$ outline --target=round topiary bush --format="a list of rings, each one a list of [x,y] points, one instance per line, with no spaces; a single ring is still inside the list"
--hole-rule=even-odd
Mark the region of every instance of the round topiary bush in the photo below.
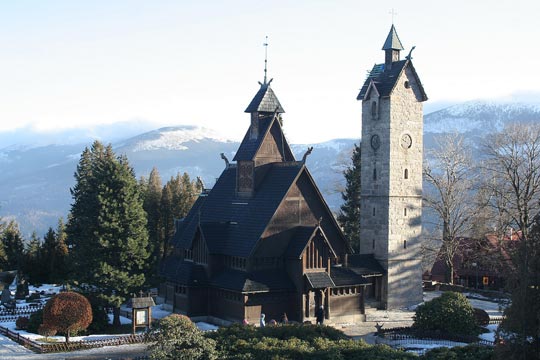
[[[465,335],[477,335],[479,330],[475,320],[474,310],[470,303],[463,294],[452,292],[444,292],[441,296],[423,304],[418,307],[415,314],[413,328],[418,331],[427,331],[431,332],[435,331],[443,333]]]
[[[69,341],[70,334],[77,331],[86,329],[92,321],[92,310],[89,302],[83,295],[73,292],[61,292],[50,299],[45,306],[43,310],[43,323],[49,327],[55,329],[59,332],[64,334],[67,343]]]

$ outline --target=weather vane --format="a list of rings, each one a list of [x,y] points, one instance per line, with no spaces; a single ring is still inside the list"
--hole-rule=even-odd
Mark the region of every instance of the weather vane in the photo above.
[[[264,41],[263,45],[265,48],[265,59],[264,76],[264,84],[268,83],[267,82],[267,58],[268,40],[268,36],[265,37],[265,43]]]
[[[394,24],[394,18],[396,14],[397,16],[397,13],[393,7],[389,13],[390,15],[391,13],[392,19],[392,24]]]

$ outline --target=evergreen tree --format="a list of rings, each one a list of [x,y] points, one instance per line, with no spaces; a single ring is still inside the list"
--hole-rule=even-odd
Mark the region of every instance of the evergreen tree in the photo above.
[[[163,246],[162,259],[169,254],[170,249],[169,244],[169,240],[174,232],[174,222],[173,201],[173,197],[170,182],[169,182],[163,187],[162,194],[160,203],[161,225],[161,234],[163,242]]]
[[[516,265],[516,270],[509,279],[509,286],[512,295],[510,304],[505,310],[505,317],[499,329],[500,336],[505,342],[497,347],[496,355],[501,359],[537,359],[540,354],[540,215],[538,215],[531,227],[527,241],[521,239],[511,261]],[[526,272],[528,277],[524,278],[519,275]],[[526,309],[525,313],[522,309]]]
[[[53,281],[51,281],[52,273],[56,271],[55,267],[57,266],[56,261],[55,251],[56,245],[56,241],[57,237],[55,231],[50,226],[46,234],[45,233],[42,249],[42,261],[43,267],[46,273],[45,282],[49,283]]]
[[[174,219],[179,219],[185,217],[188,213],[196,199],[202,189],[196,181],[192,181],[187,172],[182,175],[179,172],[176,177],[172,177],[163,188],[161,202],[161,220],[164,248],[164,255],[168,254],[170,238],[174,235],[175,230]]]
[[[158,170],[154,167],[149,176],[148,181],[144,180],[144,179],[140,182],[144,191],[144,197],[143,207],[147,214],[147,225],[149,241],[152,251],[152,266],[157,276],[157,271],[160,261],[164,254],[164,245],[163,236],[161,228],[161,212],[162,182]]]
[[[27,277],[28,281],[33,284],[39,284],[44,282],[46,274],[42,266],[42,248],[41,241],[35,232],[33,232],[30,241],[26,244],[26,248],[24,252],[23,272]]]
[[[7,255],[5,251],[3,237],[4,239],[5,224],[2,219],[1,217],[0,219],[0,271],[2,271],[6,269],[7,263]]]
[[[4,266],[4,270],[21,270],[22,262],[24,255],[24,242],[20,232],[18,224],[12,219],[6,226],[2,235],[2,243],[4,248],[6,260]]]
[[[68,248],[66,243],[67,239],[66,228],[64,222],[61,217],[58,222],[57,228],[55,234],[55,242],[53,250],[52,258],[54,262],[51,273],[49,278],[51,283],[61,283],[65,282],[68,278],[69,274],[68,261]]]
[[[81,285],[87,285],[97,289],[99,296],[115,309],[113,325],[120,326],[119,307],[132,293],[138,292],[145,281],[145,273],[149,256],[148,245],[148,234],[146,228],[146,214],[143,208],[143,203],[133,171],[125,157],[116,157],[111,146],[104,147],[100,142],[96,141],[91,148],[83,151],[75,175],[76,183],[71,192],[74,200],[66,230],[68,237],[73,276]]]
[[[355,144],[351,158],[352,164],[343,172],[346,180],[346,186],[345,191],[341,194],[344,201],[337,219],[341,226],[346,237],[349,241],[351,246],[355,251],[359,251],[360,247],[360,204],[361,182],[360,178],[361,168],[361,153],[360,146]]]

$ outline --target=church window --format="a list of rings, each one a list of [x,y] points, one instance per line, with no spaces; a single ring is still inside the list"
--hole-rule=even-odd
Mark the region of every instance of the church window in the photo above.
[[[372,242],[372,247],[374,250],[375,246],[375,239],[373,239]]]
[[[404,179],[408,179],[409,178],[409,174],[408,169],[405,169],[404,172]]]
[[[407,89],[411,88],[410,87],[410,85],[409,81],[405,81],[404,83],[404,87]]]
[[[305,264],[306,269],[324,268],[328,262],[329,257],[329,253],[327,248],[321,238],[316,238],[311,241],[305,251],[304,255],[306,259]]]
[[[407,247],[407,242],[408,241],[404,240],[403,247],[405,250]]]
[[[197,238],[194,242],[193,246],[192,257],[193,261],[197,263],[203,264],[207,264],[208,262],[208,255],[204,241],[200,238]]]
[[[373,207],[372,212],[372,216],[375,216],[376,214],[376,209],[377,208]]]
[[[407,214],[407,208],[404,208],[404,215],[406,218]]]
[[[193,259],[193,251],[190,249],[184,249],[184,258],[185,260],[189,260],[192,261]]]
[[[375,167],[373,170],[373,180],[377,180],[377,171]]]
[[[371,106],[371,111],[372,119],[374,119],[374,120],[378,118],[378,105],[377,101],[372,101]]]

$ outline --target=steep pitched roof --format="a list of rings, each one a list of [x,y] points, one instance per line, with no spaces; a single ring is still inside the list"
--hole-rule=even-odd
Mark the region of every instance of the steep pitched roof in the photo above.
[[[390,96],[394,88],[399,77],[405,69],[410,68],[415,78],[421,94],[421,101],[427,101],[427,96],[422,85],[420,80],[412,63],[409,59],[393,62],[390,69],[385,69],[385,64],[375,64],[365,81],[357,97],[357,100],[364,100],[370,87],[375,87],[382,98]]]
[[[338,256],[337,255],[331,245],[328,241],[322,229],[318,226],[299,226],[295,228],[296,232],[294,236],[290,242],[285,254],[286,257],[289,258],[299,259],[307,246],[309,242],[315,235],[319,231],[320,231],[324,240],[328,246],[331,252],[334,256]]]
[[[253,196],[249,199],[237,198],[236,193],[236,167],[225,169],[213,188],[198,208],[192,209],[186,218],[182,233],[176,235],[175,244],[181,248],[189,248],[199,225],[205,238],[209,251],[212,253],[243,257],[250,255],[277,208],[298,176],[304,168],[302,162],[288,162],[284,163],[272,163],[260,167],[260,171],[265,170],[265,175],[258,185]],[[193,212],[200,213],[200,221],[198,215]]]
[[[256,157],[257,153],[266,137],[268,136],[272,136],[272,130],[276,134],[281,149],[283,152],[284,161],[295,161],[295,158],[285,137],[278,118],[273,114],[259,119],[259,127],[258,136],[255,140],[250,138],[250,129],[248,129],[232,161],[252,160]]]
[[[271,88],[269,83],[261,83],[261,87],[252,100],[244,112],[248,113],[257,112],[280,113],[284,113],[285,112],[275,94]]]
[[[400,40],[396,30],[393,24],[392,25],[388,35],[382,48],[382,50],[404,50],[404,48]]]

